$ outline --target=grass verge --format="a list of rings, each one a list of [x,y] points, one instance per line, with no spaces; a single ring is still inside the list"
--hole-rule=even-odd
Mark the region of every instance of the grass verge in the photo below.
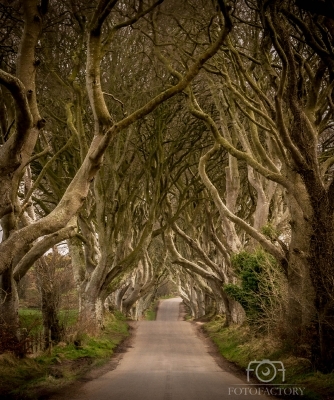
[[[143,319],[147,321],[152,321],[156,320],[157,311],[159,303],[159,300],[155,300],[157,301],[152,302],[150,306],[145,312],[143,316]]]
[[[249,363],[255,360],[259,361],[264,360],[279,361],[284,364],[285,372],[285,383],[300,388],[305,388],[301,397],[304,400],[334,400],[334,373],[328,374],[323,374],[317,371],[313,371],[309,362],[307,359],[292,356],[288,349],[284,349],[279,342],[272,338],[256,335],[249,326],[232,326],[228,328],[222,328],[223,324],[223,320],[217,317],[213,320],[203,325],[205,331],[217,346],[224,358],[234,363],[239,367],[246,372]],[[276,379],[271,382],[278,386],[282,383],[282,376],[278,371]],[[287,395],[282,397],[288,399]]]
[[[79,347],[72,344],[61,343],[53,348],[51,352],[48,351],[34,358],[26,357],[22,359],[15,358],[12,354],[7,353],[0,355],[0,399],[17,400],[36,400],[58,390],[77,379],[94,366],[101,366],[109,360],[115,348],[129,335],[128,330],[128,326],[123,315],[119,313],[115,313],[107,318],[104,329],[99,336],[93,337],[85,334],[81,336],[81,343]]]

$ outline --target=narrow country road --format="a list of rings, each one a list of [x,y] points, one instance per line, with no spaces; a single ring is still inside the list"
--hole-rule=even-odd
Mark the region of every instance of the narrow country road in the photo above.
[[[124,356],[117,368],[90,382],[84,384],[73,398],[70,393],[65,397],[69,400],[185,400],[206,400],[239,399],[248,400],[252,399],[263,400],[268,398],[261,395],[246,395],[240,392],[245,389],[244,382],[229,373],[222,370],[216,363],[212,356],[208,354],[204,343],[198,338],[192,325],[184,321],[178,321],[180,298],[173,298],[161,302],[156,321],[143,321],[139,323],[133,345]]]

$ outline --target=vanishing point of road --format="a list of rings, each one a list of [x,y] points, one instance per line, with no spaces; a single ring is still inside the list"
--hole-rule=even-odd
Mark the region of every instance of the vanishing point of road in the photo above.
[[[174,298],[161,301],[156,321],[143,321],[139,322],[132,347],[124,355],[116,369],[107,373],[92,381],[83,384],[74,398],[70,393],[65,397],[69,400],[219,400],[225,399],[264,400],[269,398],[262,395],[249,395],[241,394],[241,390],[246,387],[245,382],[219,367],[203,342],[197,335],[193,325],[188,322],[178,320],[181,298]],[[235,395],[230,388],[237,388]]]

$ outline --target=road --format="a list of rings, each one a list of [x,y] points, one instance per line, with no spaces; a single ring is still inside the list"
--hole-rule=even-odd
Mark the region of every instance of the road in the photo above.
[[[92,381],[84,383],[74,398],[69,394],[65,397],[69,400],[186,400],[220,400],[225,399],[264,400],[269,398],[262,395],[246,395],[244,382],[230,373],[222,370],[216,363],[213,357],[208,354],[205,344],[196,334],[195,330],[191,323],[184,321],[178,321],[180,298],[175,298],[162,301],[158,313],[156,321],[143,321],[139,323],[133,345],[124,356],[117,368]],[[252,388],[254,394],[256,389]]]

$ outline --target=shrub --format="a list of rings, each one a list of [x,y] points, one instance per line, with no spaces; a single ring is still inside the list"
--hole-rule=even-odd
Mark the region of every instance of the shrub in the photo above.
[[[228,284],[224,286],[226,293],[232,298],[240,303],[244,309],[247,317],[250,323],[268,329],[275,329],[282,321],[287,299],[287,286],[286,279],[282,270],[273,257],[262,250],[257,250],[252,253],[243,251],[233,256],[231,261],[238,278],[239,278],[239,284]]]

